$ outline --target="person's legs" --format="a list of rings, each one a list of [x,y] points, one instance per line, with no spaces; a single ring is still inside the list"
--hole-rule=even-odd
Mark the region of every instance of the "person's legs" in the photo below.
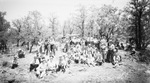
[[[40,71],[41,70],[37,69],[36,74],[37,77],[41,76],[40,75]]]
[[[17,66],[18,68],[18,64],[12,64],[12,69],[16,68]]]
[[[106,62],[107,56],[107,54],[105,50],[104,49],[103,58],[104,62]]]
[[[115,65],[116,63],[116,58],[115,54],[113,54],[112,59],[112,64]]]
[[[101,61],[105,62],[105,57],[104,50],[102,50],[102,54],[103,60]]]
[[[107,60],[107,52],[106,50],[104,54],[105,58],[105,63]]]
[[[112,51],[110,49],[108,52],[107,58],[109,63],[111,63],[112,59]]]
[[[46,49],[46,55],[48,55],[48,49]]]
[[[113,60],[113,55],[112,50],[109,50],[109,59],[108,57],[110,64]]]
[[[40,78],[44,77],[46,74],[45,70],[42,70],[40,76]]]

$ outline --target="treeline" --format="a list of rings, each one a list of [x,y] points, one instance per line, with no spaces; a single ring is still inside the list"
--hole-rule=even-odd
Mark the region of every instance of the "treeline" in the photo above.
[[[8,33],[4,35],[1,34],[1,38],[5,38],[13,40],[17,43],[17,46],[19,46],[20,41],[31,41],[37,39],[42,39],[51,38],[49,37],[57,38],[61,36],[68,36],[68,34],[79,34],[82,38],[89,37],[106,38],[108,43],[110,41],[117,42],[132,39],[133,41],[129,43],[135,44],[137,50],[145,49],[149,44],[150,42],[150,1],[148,0],[131,0],[123,10],[119,10],[119,9],[110,5],[104,5],[100,8],[96,7],[87,8],[85,7],[81,7],[77,10],[75,14],[73,14],[71,18],[65,21],[63,25],[60,25],[57,17],[53,15],[46,19],[48,20],[46,23],[40,12],[36,11],[32,11],[28,13],[29,14],[23,17],[12,21],[12,26],[10,26],[9,22],[6,21],[4,17],[6,13],[2,12],[0,12],[0,34],[4,31]],[[48,25],[45,24],[48,23]]]

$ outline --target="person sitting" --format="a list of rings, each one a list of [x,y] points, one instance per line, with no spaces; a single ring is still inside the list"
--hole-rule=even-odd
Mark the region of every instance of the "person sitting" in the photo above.
[[[30,64],[30,68],[29,69],[31,73],[32,70],[36,71],[36,69],[39,65],[41,63],[41,59],[39,55],[39,53],[37,53],[35,57],[34,55],[34,59],[33,63]]]
[[[121,60],[121,57],[118,53],[117,55],[118,49],[113,46],[111,47],[110,47],[113,52],[111,53],[113,53],[111,57],[111,62],[113,65],[117,65]]]
[[[42,61],[36,69],[37,71],[36,72],[36,76],[40,78],[43,78],[46,74],[47,64],[45,60],[42,60]]]
[[[95,60],[97,64],[95,65],[99,65],[97,66],[102,65],[102,61],[103,59],[102,55],[98,50],[98,48],[96,51]]]
[[[18,60],[16,56],[15,56],[13,60],[13,63],[11,68],[14,69],[17,67],[18,67]]]
[[[50,56],[49,62],[48,60],[47,63],[47,68],[48,66],[47,71],[51,71],[54,72],[55,71],[57,67],[57,63],[55,59],[54,61],[54,56]]]
[[[131,51],[130,55],[134,56],[136,53],[136,51],[134,47]]]
[[[121,45],[122,46],[120,46],[122,50],[124,50],[124,46],[122,42]]]
[[[20,49],[18,52],[18,57],[21,58],[25,58],[25,54],[24,54],[23,50]]]
[[[77,53],[75,53],[74,60],[74,62],[78,64],[80,59],[79,54]]]
[[[117,54],[115,54],[113,58],[113,63],[112,64],[116,66],[120,64],[117,63],[121,62],[122,59],[120,58],[122,57]]]
[[[58,71],[62,71],[63,73],[67,70],[65,69],[67,65],[67,64],[65,60],[65,58],[66,57],[63,56],[59,57],[59,61],[58,68],[56,70],[56,74]]]
[[[80,60],[81,65],[82,64],[86,64],[86,61],[85,52],[83,53],[81,53]]]
[[[88,55],[87,60],[87,65],[89,66],[93,65],[91,66],[95,66],[94,59],[94,57],[92,57],[91,51]]]

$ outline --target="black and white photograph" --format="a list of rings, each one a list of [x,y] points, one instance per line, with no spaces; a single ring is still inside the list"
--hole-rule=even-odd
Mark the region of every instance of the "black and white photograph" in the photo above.
[[[150,83],[150,0],[0,0],[0,83]]]

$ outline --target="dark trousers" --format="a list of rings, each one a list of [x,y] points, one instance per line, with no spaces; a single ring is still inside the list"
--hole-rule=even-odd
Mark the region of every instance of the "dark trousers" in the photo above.
[[[21,58],[25,58],[25,55],[23,54],[18,54],[18,57]]]
[[[38,64],[30,64],[30,72],[33,70],[37,71],[36,70],[36,68],[40,65]]]
[[[17,65],[19,64],[12,64],[12,67],[10,68],[14,69],[19,66]]]
[[[113,62],[114,52],[113,50],[108,50],[107,57],[106,61],[107,59],[107,62]]]
[[[61,65],[58,65],[58,69],[57,67],[56,72],[63,70],[61,71],[64,72],[65,72],[65,66]]]
[[[107,58],[107,53],[105,53],[105,50],[102,50],[102,54],[103,62],[105,62]]]

